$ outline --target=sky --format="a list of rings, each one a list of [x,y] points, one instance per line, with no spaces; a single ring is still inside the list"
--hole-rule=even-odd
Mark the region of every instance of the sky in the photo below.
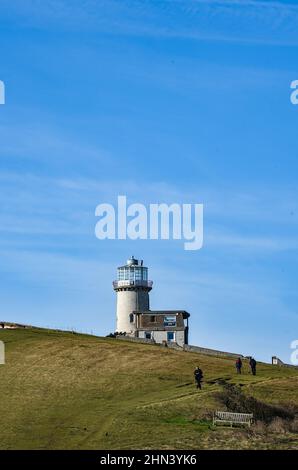
[[[290,363],[292,341],[298,338],[297,248],[298,206],[297,197],[298,145],[297,141],[298,107],[290,102],[291,82],[298,79],[298,5],[295,1],[215,0],[0,0],[0,79],[5,83],[6,101],[0,108],[0,319],[46,327],[68,329],[104,335],[115,330],[115,294],[112,288],[117,268],[131,255],[143,259],[154,285],[150,298],[152,309],[183,309],[190,312],[190,344],[255,356],[259,360],[270,361],[273,354]],[[204,245],[199,251],[185,251],[181,240],[98,240],[95,236],[95,207],[101,203],[116,204],[118,195],[126,195],[129,203],[200,203],[204,205]]]

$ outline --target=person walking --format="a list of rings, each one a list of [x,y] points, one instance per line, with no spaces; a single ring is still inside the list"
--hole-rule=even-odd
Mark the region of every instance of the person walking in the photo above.
[[[194,372],[195,381],[196,383],[197,389],[202,389],[202,385],[201,384],[203,377],[203,373],[199,366],[197,366]]]
[[[242,366],[242,361],[240,357],[238,357],[238,359],[236,361],[235,365],[237,373],[237,374],[241,374]]]
[[[256,360],[252,357],[251,356],[249,363],[249,364],[251,368],[252,373],[255,377],[256,373],[256,364],[257,366]]]

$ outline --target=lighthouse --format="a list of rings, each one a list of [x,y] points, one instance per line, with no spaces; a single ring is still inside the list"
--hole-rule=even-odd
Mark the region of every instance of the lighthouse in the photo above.
[[[136,327],[133,312],[136,311],[149,311],[149,293],[152,288],[152,281],[148,281],[148,268],[143,265],[143,260],[137,260],[132,256],[129,260],[128,258],[126,265],[118,267],[117,272],[117,279],[113,283],[113,287],[117,294],[116,325],[116,331],[125,333],[131,335],[135,333]]]
[[[133,256],[127,260],[126,265],[118,267],[117,272],[117,279],[113,283],[113,288],[117,295],[116,322],[116,332],[126,336],[137,338],[142,341],[154,343],[174,343],[181,347],[188,343],[188,334],[189,328],[188,321],[190,314],[184,310],[150,310],[149,301],[149,292],[151,291],[153,282],[148,279],[148,268],[143,265],[143,260],[137,260]]]

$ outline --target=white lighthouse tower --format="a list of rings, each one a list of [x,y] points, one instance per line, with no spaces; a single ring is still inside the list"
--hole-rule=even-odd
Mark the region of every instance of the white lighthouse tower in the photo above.
[[[138,311],[149,311],[149,293],[152,288],[152,281],[148,281],[148,268],[143,265],[143,260],[137,260],[132,256],[128,261],[126,265],[118,267],[117,272],[117,280],[113,282],[113,287],[117,294],[116,331],[128,334],[129,335],[134,335],[136,328],[133,312]]]

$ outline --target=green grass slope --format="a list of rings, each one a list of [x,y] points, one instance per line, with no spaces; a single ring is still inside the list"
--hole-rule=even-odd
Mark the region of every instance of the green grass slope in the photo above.
[[[249,430],[245,429],[213,427],[210,420],[214,409],[226,409],[219,397],[222,387],[216,380],[223,379],[232,384],[241,384],[241,391],[262,401],[297,411],[298,371],[291,368],[281,368],[262,364],[258,365],[258,375],[254,378],[249,372],[248,363],[244,364],[245,374],[237,376],[234,369],[234,360],[178,351],[160,347],[104,338],[38,329],[0,330],[0,339],[6,343],[6,364],[0,366],[1,425],[0,430],[0,449],[145,449],[298,448],[298,440],[294,421],[286,428],[283,422],[276,420],[269,424],[258,423]],[[202,392],[195,390],[193,380],[193,369],[198,364],[203,368],[205,380]]]

